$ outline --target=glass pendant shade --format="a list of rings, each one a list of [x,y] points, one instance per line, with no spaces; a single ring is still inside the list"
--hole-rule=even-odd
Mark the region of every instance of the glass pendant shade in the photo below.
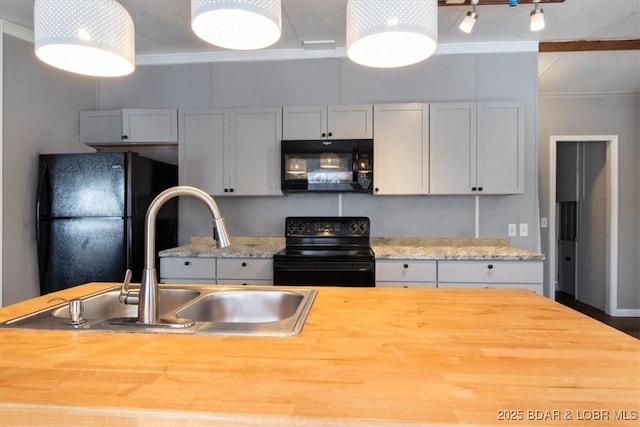
[[[471,33],[473,27],[477,20],[479,15],[475,12],[469,11],[459,26],[460,30],[466,33]]]
[[[54,67],[75,73],[101,77],[114,77],[130,74],[135,68],[135,33],[133,21],[126,9],[115,0],[36,0],[34,4],[34,36],[35,54],[42,61]]]
[[[191,0],[191,9],[192,28],[195,34],[206,42],[224,48],[238,50],[252,50],[268,47],[279,40],[281,33],[281,0]]]
[[[347,55],[353,61],[359,64],[372,67],[385,68],[402,67],[422,61],[430,56],[435,52],[437,43],[437,0],[349,0],[347,6]]]
[[[536,31],[540,31],[545,28],[545,25],[543,9],[540,8],[536,5],[535,9],[531,12],[530,17],[530,30],[535,32]]]

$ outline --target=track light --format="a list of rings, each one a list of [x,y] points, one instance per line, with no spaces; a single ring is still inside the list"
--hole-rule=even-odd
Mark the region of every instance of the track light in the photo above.
[[[533,2],[535,3],[534,10],[530,14],[530,30],[536,32],[534,31],[539,31],[545,28],[544,13],[543,9],[539,5],[539,0]]]
[[[472,11],[468,11],[465,17],[459,26],[460,30],[466,33],[470,33],[473,27],[479,16],[476,12],[476,6],[479,0],[472,0]]]

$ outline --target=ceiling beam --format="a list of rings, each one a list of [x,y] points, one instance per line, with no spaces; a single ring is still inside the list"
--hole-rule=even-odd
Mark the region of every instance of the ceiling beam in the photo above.
[[[604,51],[627,50],[640,50],[640,39],[621,39],[617,40],[582,40],[568,41],[546,42],[539,42],[539,52],[565,52],[588,51]]]
[[[457,1],[438,0],[438,6],[471,6],[471,0]],[[508,5],[510,0],[481,0],[477,6],[494,5]],[[540,0],[539,2],[540,4],[547,3],[562,3],[566,0]],[[530,4],[534,3],[534,0],[519,0],[519,4]]]

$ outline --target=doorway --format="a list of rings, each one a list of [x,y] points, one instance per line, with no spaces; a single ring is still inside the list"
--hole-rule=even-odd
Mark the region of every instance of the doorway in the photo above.
[[[550,298],[555,299],[556,288],[575,296],[577,300],[598,308],[613,316],[618,314],[617,293],[618,178],[618,136],[591,136],[554,136],[550,137],[549,188],[549,273]]]

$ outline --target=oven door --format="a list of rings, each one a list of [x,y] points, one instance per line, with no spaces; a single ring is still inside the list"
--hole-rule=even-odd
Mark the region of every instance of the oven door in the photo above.
[[[274,285],[309,286],[332,286],[355,287],[375,287],[375,262],[330,262],[320,261],[306,262],[284,261],[274,261]]]

